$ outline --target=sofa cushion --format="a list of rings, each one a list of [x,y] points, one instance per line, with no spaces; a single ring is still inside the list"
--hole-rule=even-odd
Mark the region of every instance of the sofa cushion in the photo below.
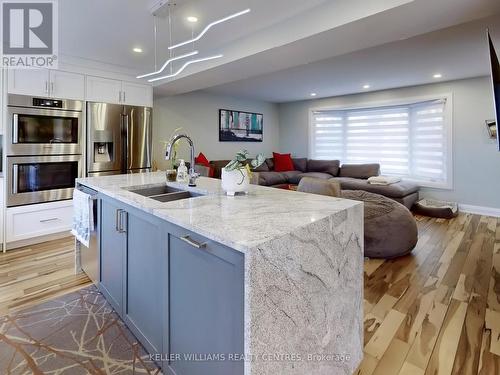
[[[366,179],[373,176],[378,176],[380,173],[380,164],[343,164],[340,169],[339,177],[349,177],[361,179]]]
[[[338,176],[340,162],[337,160],[311,160],[313,159],[307,161],[307,172],[321,172],[330,174],[332,176]]]
[[[328,173],[316,172],[312,172],[300,173],[300,172],[295,175],[291,176],[288,178],[288,182],[294,185],[298,185],[302,177],[309,177],[320,178],[323,180],[328,180],[333,177],[332,176],[332,175]]]
[[[415,183],[403,181],[393,184],[385,186],[381,185],[375,185],[369,184],[367,180],[347,177],[336,177],[332,179],[339,182],[343,190],[362,190],[392,198],[402,198],[413,193],[417,192],[419,190],[419,186]]]
[[[258,173],[259,177],[259,185],[269,186],[287,183],[287,178],[284,174],[279,172],[270,171],[268,172],[260,172]]]
[[[296,171],[306,172],[307,170],[307,158],[292,158],[293,163]]]
[[[261,164],[261,165],[256,168],[252,169],[252,171],[259,172],[266,172],[270,171],[270,170],[266,162],[265,162]]]
[[[291,180],[296,181],[296,177],[297,177],[302,174],[302,173],[303,172],[295,170],[297,171],[275,172],[283,175],[287,182],[291,184],[295,184],[295,182],[291,182],[293,181]]]
[[[303,176],[303,173],[299,171],[295,171],[298,172],[298,173],[292,176],[289,176],[288,181],[289,184],[298,185]]]
[[[265,161],[266,165],[267,164],[269,171],[273,171],[274,169],[274,162],[273,158],[267,158]]]
[[[309,177],[303,177],[300,182],[297,188],[297,191],[302,192],[315,194],[335,197],[339,197],[341,193],[341,189],[339,183],[331,179],[327,180]]]

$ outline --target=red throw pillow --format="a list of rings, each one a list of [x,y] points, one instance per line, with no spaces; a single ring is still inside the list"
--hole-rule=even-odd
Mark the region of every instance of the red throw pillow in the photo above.
[[[196,157],[195,158],[195,164],[199,164],[208,167],[210,167],[210,165],[209,161],[204,154],[200,152],[198,156]]]
[[[214,175],[215,170],[214,170],[213,166],[211,166],[209,161],[204,154],[200,152],[200,154],[196,157],[195,158],[195,164],[198,164],[209,168],[208,177],[213,177]]]
[[[279,172],[293,171],[295,170],[291,156],[291,154],[284,154],[274,153],[273,151],[274,167],[274,171]]]

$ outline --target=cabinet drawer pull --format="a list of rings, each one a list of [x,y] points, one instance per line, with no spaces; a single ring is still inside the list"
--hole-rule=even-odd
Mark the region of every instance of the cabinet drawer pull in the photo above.
[[[44,223],[48,222],[55,221],[59,220],[59,218],[49,218],[51,219],[47,219],[39,220],[40,223]]]
[[[191,239],[189,235],[185,235],[187,236],[182,236],[180,239],[185,242],[194,247],[199,249],[204,248],[206,247],[207,243],[205,242],[201,243]]]

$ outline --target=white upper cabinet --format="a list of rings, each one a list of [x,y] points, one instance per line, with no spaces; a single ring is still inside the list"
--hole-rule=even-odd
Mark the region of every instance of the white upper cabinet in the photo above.
[[[55,98],[79,100],[84,100],[85,96],[85,80],[84,75],[56,70],[50,70],[50,96]]]
[[[8,74],[8,93],[15,94],[49,97],[67,99],[83,100],[85,91],[84,76],[80,74],[55,70],[39,69],[11,69]]]
[[[39,69],[13,69],[8,71],[8,93],[15,94],[65,99],[80,100],[138,106],[145,106],[152,107],[153,103],[153,89],[151,85],[123,81],[114,79],[92,76],[86,76],[82,74],[57,70]]]
[[[122,82],[122,92],[123,90],[122,99],[124,104],[131,105],[143,106],[152,107],[153,97],[153,91],[151,85],[146,85],[127,82]]]
[[[152,107],[152,86],[122,81],[99,77],[87,76],[87,92],[86,101],[131,105]]]
[[[109,79],[100,77],[88,76],[86,78],[86,88],[87,86],[86,99],[87,101],[98,102],[121,104],[121,92],[122,82],[118,80]]]
[[[33,96],[49,96],[49,71],[46,69],[9,69],[8,74],[8,92],[12,94],[28,95]]]

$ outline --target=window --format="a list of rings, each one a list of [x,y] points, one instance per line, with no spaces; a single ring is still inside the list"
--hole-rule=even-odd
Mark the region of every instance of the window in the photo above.
[[[451,157],[449,139],[451,133],[446,108],[447,100],[442,99],[408,104],[368,108],[333,110],[313,110],[312,115],[310,142],[310,157],[314,159],[337,159],[344,163],[381,163],[381,174],[400,176],[406,179],[416,181],[422,186],[451,187]]]

